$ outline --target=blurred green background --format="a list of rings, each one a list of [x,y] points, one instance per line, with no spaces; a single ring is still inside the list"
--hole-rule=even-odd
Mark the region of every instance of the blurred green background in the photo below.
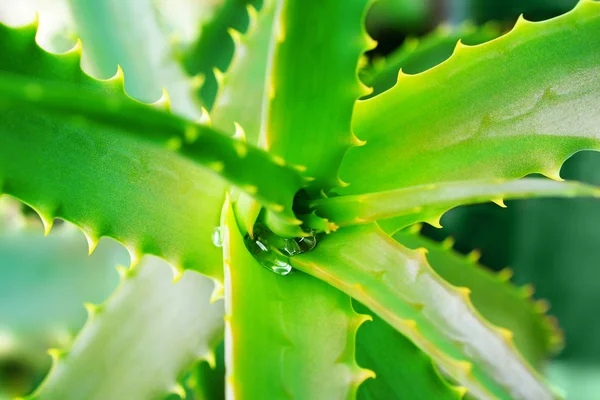
[[[520,285],[531,283],[535,288],[535,298],[547,299],[551,305],[550,314],[557,317],[566,336],[566,348],[547,366],[550,379],[566,391],[568,399],[583,400],[600,399],[600,216],[600,201],[590,199],[508,201],[506,209],[490,204],[456,208],[442,218],[442,230],[425,225],[423,233],[439,241],[450,235],[456,239],[456,248],[462,252],[481,249],[483,264],[497,271],[509,265],[515,272],[513,281]],[[0,221],[0,397],[26,392],[42,379],[51,362],[45,351],[50,346],[62,347],[85,322],[84,301],[100,303],[114,288],[118,280],[114,265],[127,262],[127,253],[112,243],[103,242],[92,258],[87,257],[85,240],[80,232],[71,232],[67,226],[44,239],[40,223],[22,221],[4,206]],[[458,26],[467,21],[480,25],[494,20],[501,31],[509,30],[521,13],[529,20],[542,20],[566,12],[576,4],[575,0],[379,0],[370,11],[367,22],[368,30],[380,45],[368,54],[371,61],[389,54],[410,38],[419,37],[433,31],[438,25]],[[600,153],[582,152],[568,160],[561,170],[561,177],[600,185]],[[67,11],[57,6],[57,2],[38,0],[0,0],[0,21],[22,18],[24,23],[35,8],[54,11],[59,22]],[[73,32],[65,31],[55,37],[54,45],[70,48]],[[453,45],[440,47],[437,55],[423,64],[439,62],[451,54]],[[202,9],[211,12],[220,2],[212,0]],[[15,217],[19,226],[28,226],[25,230],[14,231]]]

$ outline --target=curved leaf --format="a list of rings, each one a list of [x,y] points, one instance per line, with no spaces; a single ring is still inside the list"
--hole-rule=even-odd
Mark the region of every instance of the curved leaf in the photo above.
[[[261,10],[258,14],[254,12],[250,12],[250,22],[247,33],[243,35],[237,32],[231,31],[232,37],[235,44],[235,52],[230,67],[222,79],[211,114],[212,124],[219,129],[232,133],[236,133],[236,122],[244,129],[246,141],[253,144],[258,143],[263,105],[267,102],[264,95],[266,87],[267,70],[269,57],[270,42],[273,35],[273,27],[278,2],[274,0],[265,0]],[[252,101],[240,102],[235,99],[252,99]]]
[[[176,240],[183,235],[179,227],[162,225],[159,220],[178,220],[173,215],[164,219],[166,213],[179,214],[190,208],[189,203],[207,213],[200,221],[214,220],[220,207],[224,185],[214,176],[214,172],[227,176],[238,176],[230,181],[247,191],[290,224],[296,223],[291,211],[292,197],[304,183],[295,171],[272,161],[268,155],[257,149],[213,131],[208,127],[188,122],[171,114],[137,102],[122,94],[122,76],[103,82],[92,79],[80,71],[78,50],[59,56],[47,54],[34,43],[35,26],[16,30],[0,27],[0,47],[11,56],[1,59],[0,69],[6,71],[0,75],[0,97],[3,101],[1,174],[5,192],[14,195],[39,209],[45,207],[48,219],[59,216],[77,223],[86,215],[54,214],[60,203],[64,201],[60,211],[72,211],[73,207],[90,209],[78,196],[90,201],[90,194],[79,182],[96,185],[97,193],[115,193],[114,185],[122,184],[121,195],[138,198],[120,198],[119,202],[134,202],[129,213],[140,214],[139,204],[154,202],[156,198],[171,198],[173,189],[184,193],[204,181],[204,188],[195,188],[197,196],[180,196],[180,207],[171,211],[163,207],[152,217],[161,228],[174,230],[165,240],[178,247],[187,240]],[[129,227],[133,234],[114,237],[128,245],[141,246],[137,242],[141,238],[155,242],[156,231],[147,236],[148,227]],[[181,251],[163,250],[151,243],[151,254],[166,255],[176,265],[180,265]],[[126,175],[139,184],[139,191],[164,191],[165,195],[148,197],[132,192],[131,182],[123,182]],[[213,172],[206,172],[167,150],[165,146],[178,149],[186,158],[198,161]],[[110,224],[118,224],[126,210],[122,205],[113,204],[121,218],[110,218]],[[256,171],[267,174],[282,183],[274,186],[273,181],[257,179]],[[48,115],[30,111],[17,104],[38,107],[47,110]],[[95,199],[102,204],[92,210],[102,215],[108,205],[100,198]],[[70,153],[70,166],[55,155]],[[91,225],[94,234],[105,234],[96,229],[99,222],[109,222],[95,220]],[[149,171],[148,167],[161,171],[163,183],[156,179],[156,172]],[[213,224],[201,222],[209,237]],[[40,193],[39,188],[52,187],[53,193]],[[36,189],[35,193],[25,193],[23,185]],[[268,200],[269,195],[263,196],[263,188],[276,196]],[[69,192],[83,192],[75,196],[65,196]],[[41,181],[37,186],[31,181],[32,177]],[[181,178],[190,173],[195,174],[194,178]],[[117,129],[107,129],[100,124],[107,124]],[[25,168],[30,168],[36,174],[28,174]],[[27,180],[20,180],[19,174],[25,174]],[[197,201],[204,197],[204,205]],[[59,176],[53,171],[62,171]]]
[[[389,234],[418,222],[430,221],[434,218],[441,216],[441,212],[460,205],[473,204],[493,200],[503,205],[503,200],[508,199],[536,197],[549,197],[600,196],[600,189],[592,186],[573,182],[556,182],[545,179],[524,179],[516,181],[481,181],[447,182],[380,192],[318,199],[309,202],[309,209],[314,210],[321,216],[340,226],[344,226],[367,223],[382,219],[382,225]]]
[[[550,399],[554,397],[552,391],[517,351],[510,333],[487,322],[476,311],[470,301],[468,288],[456,288],[442,279],[428,264],[423,251],[409,250],[392,239],[373,224],[357,227],[340,229],[335,234],[324,236],[315,250],[290,258],[293,266],[331,284],[361,302],[413,342],[433,359],[439,367],[477,398]]]
[[[205,79],[199,93],[205,107],[211,111],[217,90],[220,85],[217,74],[226,70],[234,53],[234,42],[229,32],[231,28],[241,33],[245,31],[249,21],[248,12],[248,7],[259,4],[261,0],[224,0],[214,11],[214,15],[202,24],[199,38],[183,52],[182,56],[184,64],[191,75],[200,75]]]
[[[471,299],[476,309],[488,320],[495,325],[505,328],[513,333],[515,344],[523,356],[534,366],[540,369],[551,354],[559,350],[562,344],[562,335],[548,317],[544,314],[548,306],[544,301],[533,302],[530,298],[530,293],[518,287],[512,285],[509,281],[511,273],[508,269],[495,273],[477,264],[477,253],[465,256],[453,251],[451,247],[452,241],[437,243],[410,231],[403,231],[395,234],[393,238],[410,249],[423,248],[427,249],[428,259],[433,269],[444,279],[456,286],[466,287],[471,290]]]
[[[174,50],[165,33],[161,29],[157,13],[151,0],[122,1],[116,0],[91,1],[83,0],[70,0],[69,4],[78,33],[84,44],[82,62],[85,70],[97,78],[108,78],[113,76],[119,64],[127,78],[125,82],[125,89],[132,97],[146,102],[155,101],[161,97],[162,90],[166,89],[171,96],[171,106],[174,112],[189,118],[199,118],[202,113],[195,97],[193,80],[186,75],[183,69],[174,58]]]
[[[430,358],[420,350],[408,339],[360,303],[354,301],[354,308],[362,314],[369,314],[373,320],[362,325],[357,333],[357,361],[362,365],[372,370],[375,374],[374,379],[368,379],[359,387],[357,398],[361,400],[374,400],[417,399],[456,400],[461,399],[466,389],[461,387],[451,387],[435,368]]]
[[[352,133],[350,123],[354,102],[367,92],[357,77],[357,66],[360,55],[371,46],[372,41],[365,32],[363,21],[369,0],[352,0],[341,2],[308,2],[301,0],[286,0],[280,7],[275,28],[267,94],[270,103],[263,117],[266,123],[262,128],[260,139],[261,146],[290,163],[306,169],[306,175],[315,179],[311,186],[317,191],[339,185],[338,169],[345,151],[356,143],[356,139]],[[306,21],[310,21],[310,29],[307,29]]]
[[[284,277],[265,269],[250,253],[245,246],[231,207],[227,201],[224,207],[222,227],[224,242],[226,328],[225,333],[227,384],[227,398],[246,399],[279,398],[318,399],[352,399],[360,383],[370,375],[370,371],[361,369],[355,362],[355,335],[358,328],[366,318],[353,312],[350,298],[327,284],[296,270]]]
[[[88,321],[70,349],[65,352],[53,351],[54,364],[47,378],[30,398],[35,399],[135,399],[153,398],[172,392],[178,393],[182,390],[177,383],[178,375],[198,359],[214,360],[213,350],[222,337],[223,321],[223,302],[209,303],[215,285],[209,279],[189,270],[177,283],[171,283],[171,271],[167,264],[156,259],[146,261],[132,270],[123,270],[124,279],[112,297],[102,306],[88,305]]]
[[[458,27],[442,25],[429,34],[421,38],[407,38],[399,48],[383,59],[375,60],[372,67],[362,71],[361,78],[365,84],[372,86],[374,90],[367,98],[373,97],[394,86],[397,80],[398,73],[401,69],[404,73],[413,74],[422,72],[439,64],[451,56],[456,43],[460,40],[469,44],[479,44],[500,36],[499,26],[489,23],[478,28],[466,22]]]
[[[434,68],[417,75],[400,75],[396,86],[379,96],[357,103],[353,120],[353,128],[357,136],[367,142],[364,147],[350,149],[343,162],[341,177],[351,185],[338,191],[344,194],[373,192],[440,182],[499,178],[512,180],[537,171],[555,178],[563,161],[579,149],[599,149],[600,127],[599,97],[600,89],[600,2],[582,1],[573,11],[551,20],[535,23],[520,19],[511,32],[492,41],[472,47],[459,44],[451,58]]]

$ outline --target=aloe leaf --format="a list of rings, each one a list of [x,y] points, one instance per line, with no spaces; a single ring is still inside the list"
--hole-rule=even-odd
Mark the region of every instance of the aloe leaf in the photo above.
[[[458,44],[450,59],[434,68],[417,75],[400,74],[397,84],[385,93],[357,104],[353,120],[354,133],[367,145],[349,151],[342,164],[341,177],[351,185],[338,191],[343,194],[373,192],[440,182],[498,178],[513,179],[537,172],[556,178],[562,162],[579,149],[598,149],[600,118],[598,103],[600,51],[600,2],[582,1],[573,11],[551,20],[535,23],[520,19],[512,31],[498,39],[473,47]],[[428,168],[414,168],[423,164]]]
[[[300,0],[289,0],[281,5],[275,27],[267,94],[269,101],[268,108],[263,115],[265,123],[261,132],[261,144],[273,154],[282,158],[288,162],[306,169],[306,175],[316,179],[311,185],[318,190],[339,185],[338,168],[345,151],[357,142],[349,124],[355,100],[364,95],[367,91],[357,78],[357,66],[360,55],[371,46],[372,41],[365,32],[362,22],[369,0],[355,0],[343,2],[308,2]],[[310,29],[307,29],[306,21],[310,21]]]
[[[236,133],[236,127],[233,123],[237,123],[243,128],[247,143],[257,144],[261,125],[261,118],[263,106],[269,56],[270,43],[277,4],[277,0],[266,0],[259,14],[251,7],[249,15],[250,21],[247,32],[243,35],[236,31],[229,31],[235,44],[235,52],[229,68],[222,79],[211,114],[212,125],[219,129],[232,133]],[[235,101],[235,99],[252,99],[252,101],[243,102]]]
[[[468,44],[479,44],[500,36],[500,29],[497,25],[490,23],[477,27],[469,23],[464,23],[457,27],[446,25],[441,25],[432,32],[421,38],[407,38],[399,48],[383,59],[375,60],[372,66],[362,71],[360,75],[364,83],[373,87],[373,92],[366,97],[372,97],[379,94],[395,85],[400,70],[409,74],[420,73],[439,64],[451,56],[456,43],[460,40]]]
[[[211,280],[193,271],[187,271],[177,283],[171,283],[172,277],[169,265],[157,259],[150,259],[131,270],[123,270],[123,282],[104,305],[88,305],[88,321],[68,351],[53,351],[54,364],[47,378],[31,397],[37,399],[82,399],[154,398],[172,392],[177,393],[183,391],[177,383],[178,375],[186,368],[199,359],[214,360],[213,349],[222,337],[223,305],[221,301],[210,303],[214,285]]]
[[[505,328],[512,332],[516,346],[530,364],[540,369],[551,354],[556,353],[562,346],[562,334],[545,314],[549,305],[543,300],[533,301],[528,287],[518,287],[511,284],[510,279],[513,271],[505,269],[498,273],[493,272],[478,264],[477,260],[479,255],[476,251],[464,256],[452,250],[452,239],[438,243],[417,234],[411,229],[396,233],[393,237],[403,245],[411,249],[422,248],[427,249],[428,259],[433,269],[444,279],[456,286],[467,287],[471,290],[471,298],[474,306],[485,318],[495,325]]]
[[[352,308],[350,298],[327,284],[296,270],[285,276],[280,276],[266,269],[247,251],[232,210],[227,201],[223,213],[222,229],[224,240],[225,292],[225,329],[227,398],[246,399],[273,398],[297,398],[308,399],[353,398],[360,383],[370,375],[370,371],[361,369],[355,362],[355,337],[357,329],[365,320],[365,316],[357,315]]]
[[[248,6],[256,6],[261,0],[225,0],[215,9],[213,17],[202,24],[199,37],[182,55],[183,61],[189,73],[203,75],[204,81],[199,93],[205,107],[211,111],[219,85],[218,76],[227,69],[234,53],[234,41],[229,32],[231,28],[241,33],[245,31],[249,23]]]
[[[107,267],[127,260],[127,253],[123,247],[113,242],[103,241],[90,258],[86,249],[86,238],[75,228],[65,223],[52,231],[48,237],[44,237],[41,221],[34,215],[24,216],[20,209],[21,204],[3,195],[0,200],[0,398],[4,399],[29,393],[44,376],[51,364],[46,352],[49,347],[66,346],[71,340],[71,334],[79,330],[85,321],[84,302],[101,301],[112,291],[118,282],[118,276],[115,270]]]
[[[457,400],[462,398],[467,389],[460,387],[453,387],[440,374],[432,364],[432,360],[408,339],[363,305],[354,301],[354,308],[362,314],[369,314],[373,320],[362,325],[358,332],[356,340],[357,361],[361,365],[374,371],[376,378],[366,380],[359,388],[357,395],[358,400],[369,400],[422,399]]]
[[[89,1],[85,0],[70,0],[70,7],[77,31],[84,44],[82,62],[85,70],[97,78],[108,78],[113,76],[119,64],[127,78],[125,82],[125,90],[134,98],[147,102],[155,101],[161,97],[163,88],[171,94],[171,105],[173,112],[192,118],[201,117],[201,111],[195,93],[193,80],[186,75],[182,67],[174,57],[174,51],[165,32],[161,29],[157,13],[151,0],[122,1],[118,0]]]
[[[37,20],[39,27],[36,40],[42,47],[54,52],[63,52],[73,47],[77,41],[74,22],[68,4],[68,0],[54,0],[50,1],[38,0],[24,0],[16,3],[5,1],[0,2],[0,21],[5,24],[16,27],[30,24],[32,21]]]
[[[546,179],[533,179],[529,178],[510,182],[485,180],[481,181],[447,182],[399,189],[382,192],[324,198],[313,200],[308,203],[309,209],[330,220],[338,226],[344,226],[368,223],[377,220],[390,219],[381,222],[387,232],[392,233],[414,223],[432,220],[451,208],[462,205],[479,203],[492,200],[504,205],[503,200],[508,199],[538,197],[600,196],[600,188],[575,182],[557,182]]]
[[[396,242],[374,224],[357,227],[339,229],[335,234],[323,237],[315,250],[291,258],[292,266],[323,280],[358,300],[407,337],[432,358],[441,369],[461,385],[466,387],[473,396],[480,398],[549,399],[555,396],[544,381],[519,353],[512,339],[512,334],[484,320],[471,303],[468,289],[453,286],[444,280],[428,265],[424,250],[410,250]]]
[[[3,120],[3,141],[0,173],[7,192],[27,202],[38,201],[34,206],[40,209],[40,200],[55,209],[61,201],[85,208],[85,201],[66,194],[83,191],[80,182],[89,182],[93,175],[99,190],[104,182],[105,193],[115,193],[114,184],[123,183],[123,196],[138,197],[137,204],[132,204],[133,214],[139,214],[139,203],[149,202],[123,182],[123,174],[114,168],[121,163],[129,179],[139,182],[141,191],[156,190],[165,191],[164,198],[172,198],[171,190],[179,186],[184,193],[195,187],[197,196],[181,196],[180,200],[206,213],[205,218],[199,217],[204,229],[213,230],[205,223],[216,218],[222,197],[224,184],[215,179],[213,173],[233,177],[230,181],[249,193],[292,225],[295,221],[291,209],[293,196],[304,183],[293,169],[276,163],[266,154],[237,140],[222,135],[205,126],[193,123],[133,100],[123,94],[121,75],[109,81],[98,81],[82,73],[79,66],[79,53],[77,49],[61,56],[51,55],[38,48],[34,41],[35,27],[13,30],[2,27],[0,31],[1,46],[10,57],[4,58],[0,68],[5,72],[0,75],[1,95],[6,111]],[[174,218],[161,219],[156,213],[152,218],[163,228],[174,230],[172,237],[165,239],[174,241],[183,234],[179,228],[158,222]],[[205,172],[166,150],[165,146],[203,165],[212,173]],[[156,173],[148,170],[150,164],[155,169],[161,169],[166,181],[179,182],[170,187],[163,182],[157,187]],[[66,150],[78,167],[62,163],[56,156],[53,163],[51,155],[63,154]],[[147,227],[127,226],[137,238],[146,236]],[[255,170],[267,174],[283,185],[275,185],[269,180],[256,180]],[[24,197],[19,184],[35,190],[35,195]],[[50,198],[38,189],[49,186],[54,192],[54,198]],[[40,114],[27,109],[24,105],[47,110],[48,114]],[[47,217],[63,216],[77,224],[81,216],[61,215]],[[62,167],[68,175],[64,177],[53,172]],[[170,211],[179,214],[191,206],[184,206]],[[59,127],[63,135],[56,136],[51,130]],[[43,183],[36,186],[31,179],[33,175]],[[196,173],[196,178],[182,179],[188,173]],[[122,153],[108,159],[107,152]],[[162,250],[154,248],[152,254],[162,255]],[[204,182],[205,186],[198,191],[197,182]],[[110,204],[103,204],[95,212],[107,208]],[[112,204],[122,214],[122,205]],[[25,174],[26,178],[19,180],[17,173]],[[110,130],[94,122],[114,127]],[[123,242],[132,237],[116,237]],[[27,174],[24,167],[36,172]],[[65,186],[65,194],[60,191],[60,186]],[[111,224],[120,218],[110,218]],[[205,196],[204,203],[197,201]],[[168,251],[173,259],[175,252]],[[161,206],[161,213],[168,211]],[[90,199],[87,191],[84,199]]]

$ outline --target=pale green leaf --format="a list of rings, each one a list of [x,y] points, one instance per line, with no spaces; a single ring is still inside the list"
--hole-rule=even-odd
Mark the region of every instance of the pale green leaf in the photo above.
[[[510,334],[486,321],[474,308],[470,300],[468,289],[453,286],[444,280],[428,265],[424,251],[409,250],[392,239],[374,224],[359,227],[345,228],[323,238],[315,250],[291,258],[293,266],[327,282],[358,300],[407,337],[432,358],[440,368],[461,385],[466,387],[473,396],[480,398],[548,399],[554,398],[554,394],[544,381],[518,352]]]
[[[199,359],[214,360],[213,348],[218,344],[223,332],[223,301],[209,302],[215,286],[211,280],[193,271],[187,271],[177,283],[172,283],[172,274],[168,265],[158,259],[148,259],[132,270],[123,272],[124,278],[121,284],[105,304],[98,306],[88,305],[89,316],[86,324],[70,348],[64,352],[54,353],[55,361],[49,375],[32,397],[36,399],[145,399],[180,391],[177,381],[180,373]]]

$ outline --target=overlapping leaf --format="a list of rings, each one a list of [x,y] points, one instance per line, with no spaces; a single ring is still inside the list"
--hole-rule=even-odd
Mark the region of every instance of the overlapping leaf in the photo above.
[[[31,399],[88,399],[149,398],[164,395],[170,392],[180,393],[182,389],[177,385],[177,378],[183,370],[199,359],[214,360],[213,350],[222,337],[223,321],[223,302],[210,303],[215,283],[193,271],[187,271],[177,283],[171,283],[171,271],[166,263],[156,259],[145,261],[133,270],[123,272],[123,281],[112,297],[103,306],[87,305],[89,316],[86,324],[70,349],[62,351],[53,351],[54,364],[47,378],[33,395]]]
[[[291,258],[292,265],[331,284],[354,297],[411,340],[434,360],[439,367],[478,398],[550,399],[554,397],[553,392],[518,352],[512,340],[512,335],[482,319],[471,303],[468,289],[453,286],[444,280],[428,265],[423,251],[410,250],[397,243],[375,225],[366,225],[361,227],[345,228],[323,238],[315,250]]]
[[[266,270],[246,249],[231,207],[226,203],[223,213],[223,221],[226,306],[226,319],[225,336],[228,398],[245,399],[272,398],[292,398],[353,399],[360,383],[371,375],[370,371],[361,369],[354,360],[356,330],[367,317],[356,314],[352,308],[350,298],[327,284],[301,272],[295,271],[284,277]]]
[[[564,160],[578,150],[599,148],[600,120],[598,101],[600,90],[599,70],[600,58],[600,2],[582,1],[573,11],[551,20],[535,23],[520,19],[511,32],[495,40],[473,47],[458,44],[451,58],[434,68],[417,75],[400,75],[397,84],[385,93],[357,104],[353,121],[354,133],[368,144],[349,151],[343,162],[341,177],[351,185],[339,190],[340,194],[355,194],[448,181],[497,178],[510,179],[537,172],[556,178]]]

